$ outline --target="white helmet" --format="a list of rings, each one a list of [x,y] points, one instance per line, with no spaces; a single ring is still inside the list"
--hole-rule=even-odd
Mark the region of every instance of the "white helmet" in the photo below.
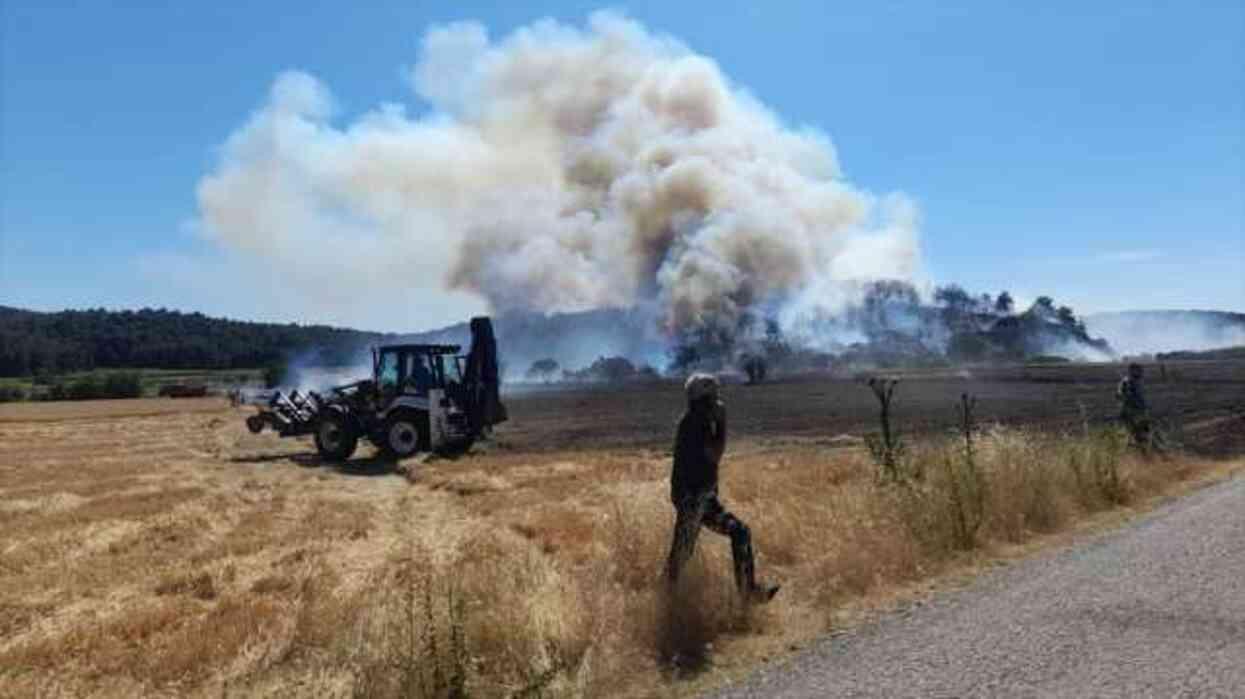
[[[718,379],[712,374],[697,372],[689,376],[685,384],[685,390],[688,400],[694,402],[707,397],[717,398],[720,385]]]

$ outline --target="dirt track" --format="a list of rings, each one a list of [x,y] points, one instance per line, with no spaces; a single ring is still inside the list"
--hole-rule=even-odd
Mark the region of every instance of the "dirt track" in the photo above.
[[[961,591],[819,644],[790,663],[771,668],[740,685],[715,695],[719,699],[821,697],[982,697],[1015,696],[1072,697],[1238,697],[1245,688],[1245,584],[1245,478],[1238,478],[1164,507],[1136,524],[1072,549],[1028,560]]]

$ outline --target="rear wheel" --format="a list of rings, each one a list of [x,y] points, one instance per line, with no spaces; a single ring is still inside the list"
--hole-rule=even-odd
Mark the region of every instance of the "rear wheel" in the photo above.
[[[398,459],[406,458],[412,456],[421,450],[427,450],[430,444],[427,415],[409,410],[404,410],[388,418],[386,422],[383,435],[384,439],[383,449],[389,455]]]
[[[317,449],[322,458],[328,461],[344,461],[352,455],[357,447],[358,435],[350,421],[341,413],[334,411],[325,411],[321,415],[315,431],[315,441]]]

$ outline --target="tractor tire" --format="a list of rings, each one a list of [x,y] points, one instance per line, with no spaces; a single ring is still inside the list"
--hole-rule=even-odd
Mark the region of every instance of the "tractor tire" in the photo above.
[[[246,418],[246,425],[249,431],[253,434],[258,434],[262,432],[265,422],[259,415],[253,415]]]
[[[322,459],[326,461],[335,462],[345,461],[355,452],[359,436],[354,426],[344,414],[330,410],[322,413],[316,426],[314,438],[317,449]]]
[[[430,436],[427,414],[411,410],[402,410],[389,417],[386,421],[383,434],[382,450],[389,456],[396,459],[404,459],[430,448]]]

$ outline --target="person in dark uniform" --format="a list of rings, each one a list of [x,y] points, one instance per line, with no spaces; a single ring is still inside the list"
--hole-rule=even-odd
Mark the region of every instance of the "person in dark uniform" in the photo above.
[[[1116,393],[1116,398],[1121,404],[1120,420],[1128,430],[1135,445],[1142,448],[1151,447],[1152,429],[1148,404],[1144,395],[1143,378],[1143,367],[1139,364],[1133,363],[1128,366],[1128,373],[1119,383]]]
[[[751,601],[768,602],[778,590],[778,586],[757,584],[750,530],[745,523],[726,510],[718,498],[718,470],[726,444],[727,428],[725,406],[719,398],[719,384],[715,376],[698,373],[690,376],[685,385],[688,407],[679,422],[675,440],[671,481],[671,499],[676,511],[676,520],[666,568],[666,581],[673,586],[684,566],[693,554],[701,526],[731,539],[735,583],[742,594]]]
[[[496,342],[490,317],[473,317],[469,324],[472,340],[471,347],[467,356],[464,378],[475,390],[468,398],[469,407],[468,414],[473,430],[480,434],[487,434],[493,426],[508,420],[507,410],[500,400],[500,375]]]

